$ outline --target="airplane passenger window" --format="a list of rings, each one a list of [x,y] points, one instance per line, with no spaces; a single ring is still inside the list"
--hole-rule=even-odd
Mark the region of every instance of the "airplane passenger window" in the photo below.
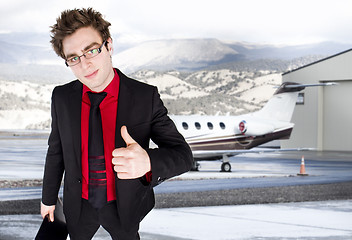
[[[188,124],[185,122],[183,122],[182,125],[185,130],[189,129],[188,128]]]
[[[201,126],[199,122],[196,122],[195,125],[196,129],[200,130]]]
[[[226,126],[225,125],[223,122],[220,122],[220,125],[221,129],[225,129]]]
[[[213,128],[213,124],[210,122],[207,123],[209,129],[212,130]]]

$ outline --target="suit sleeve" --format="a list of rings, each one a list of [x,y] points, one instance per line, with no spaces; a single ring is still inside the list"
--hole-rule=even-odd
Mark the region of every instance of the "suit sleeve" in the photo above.
[[[151,161],[152,177],[152,181],[151,183],[153,187],[170,178],[181,174],[190,170],[193,163],[193,159],[191,150],[184,138],[178,131],[173,121],[167,116],[167,110],[164,106],[156,87],[153,94],[153,117],[151,125],[151,138],[156,145],[159,147],[155,149],[147,149]]]
[[[64,166],[62,150],[60,137],[58,128],[55,101],[55,88],[52,95],[51,113],[52,121],[51,127],[51,131],[48,142],[48,149],[46,157],[44,172],[43,180],[42,197],[42,202],[46,205],[55,205],[57,200],[59,190],[64,170]]]

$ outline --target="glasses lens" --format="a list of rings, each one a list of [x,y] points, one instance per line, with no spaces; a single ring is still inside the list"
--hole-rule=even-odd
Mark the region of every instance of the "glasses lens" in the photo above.
[[[85,53],[84,55],[87,59],[92,58],[98,55],[100,52],[98,48],[94,49],[92,49]]]
[[[66,65],[71,66],[78,65],[76,64],[80,63],[80,57],[76,56],[78,57],[69,58],[71,59],[66,60]]]

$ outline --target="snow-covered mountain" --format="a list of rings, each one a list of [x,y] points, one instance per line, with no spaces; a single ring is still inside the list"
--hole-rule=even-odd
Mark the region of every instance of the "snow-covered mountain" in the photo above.
[[[145,42],[119,53],[114,56],[114,63],[122,69],[128,72],[131,72],[142,69],[148,69],[163,70],[167,69],[190,70],[204,68],[210,65],[214,65],[220,63],[225,60],[238,60],[241,56],[239,53],[230,47],[216,39],[181,39],[177,40],[174,39],[170,40],[165,40]]]
[[[281,73],[260,72],[255,73],[247,72],[236,72],[224,69],[213,71],[200,71],[192,73],[186,75],[177,71],[166,72],[148,71],[142,70],[135,73],[130,76],[136,79],[158,87],[161,96],[170,114],[237,114],[254,111],[260,108],[271,96],[275,90],[272,86],[278,86],[281,82]],[[50,129],[50,102],[52,90],[56,84],[51,84],[33,83],[25,81],[16,82],[12,81],[0,81],[0,129]]]
[[[119,46],[115,40],[115,54],[113,58],[114,65],[130,76],[141,81],[157,86],[165,104],[171,114],[238,114],[250,112],[258,109],[268,100],[275,90],[273,86],[281,84],[281,73],[317,60],[323,56],[331,55],[348,49],[347,45],[326,43],[315,45],[276,47],[278,46],[242,43],[226,43],[216,39],[173,39],[144,42],[124,49]],[[39,34],[23,33],[15,34],[0,34],[0,43],[2,47],[0,51],[0,129],[48,129],[50,125],[50,103],[51,91],[55,85],[71,81],[75,78],[70,70],[64,65],[64,61],[56,56],[51,49],[48,36]]]
[[[131,44],[121,43],[120,38],[116,37],[114,40],[114,47],[115,49],[113,58],[115,65],[124,71],[131,73],[143,69],[152,69],[162,71],[172,70],[185,71],[196,71],[202,69],[207,69],[222,64],[232,64],[242,62],[248,62],[258,60],[290,60],[307,56],[317,55],[321,57],[338,53],[351,48],[352,45],[329,42],[324,42],[315,44],[292,46],[274,46],[276,45],[236,42],[226,42],[216,39],[175,39],[157,40]],[[50,38],[48,34],[29,33],[0,33],[0,63],[12,65],[50,65],[65,66],[63,60],[56,56],[51,47],[49,42]]]
[[[242,42],[231,43],[223,42],[216,39],[174,39],[170,40],[160,40],[144,42],[120,52],[115,53],[113,57],[114,63],[125,72],[134,72],[143,69],[152,69],[162,71],[170,70],[187,71],[196,71],[202,69],[217,68],[225,65],[228,66],[232,65],[245,64],[249,65],[255,62],[255,64],[274,60],[285,61],[290,61],[294,59],[300,59],[309,58],[315,60],[344,51],[352,47],[346,44],[342,44],[325,42],[316,44],[293,46],[281,46],[241,43]]]

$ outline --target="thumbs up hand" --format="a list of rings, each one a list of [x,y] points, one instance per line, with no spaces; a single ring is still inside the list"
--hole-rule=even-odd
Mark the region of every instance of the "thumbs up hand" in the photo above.
[[[126,148],[118,148],[113,151],[112,154],[113,155],[112,162],[114,166],[114,170],[117,174],[117,177],[121,179],[133,179],[141,177],[151,170],[150,158],[146,151],[130,136],[127,130],[127,126],[121,126],[121,135],[126,144]]]

